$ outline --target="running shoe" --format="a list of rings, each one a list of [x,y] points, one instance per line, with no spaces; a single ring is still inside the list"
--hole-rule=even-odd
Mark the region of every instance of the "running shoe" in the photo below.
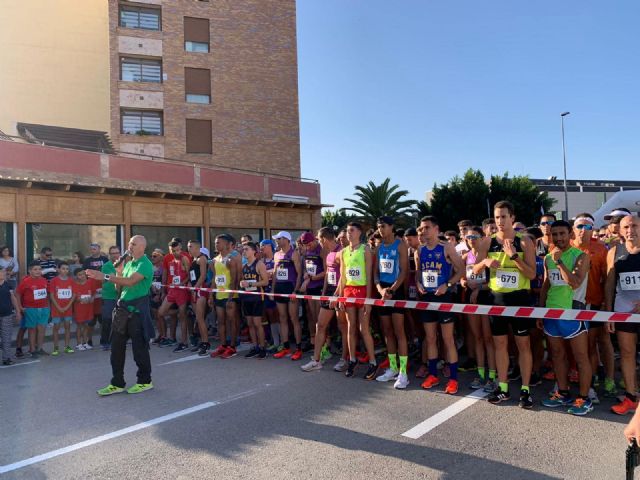
[[[301,359],[303,353],[301,349],[297,349],[291,356],[291,360],[293,361],[297,361]]]
[[[364,376],[364,379],[369,381],[375,379],[376,374],[378,370],[378,365],[376,364],[372,364],[370,363],[368,367],[367,371]]]
[[[267,348],[267,352],[272,355],[278,352],[281,346],[271,345]]]
[[[572,404],[573,400],[568,396],[563,395],[556,391],[555,391],[546,399],[542,400],[541,404],[545,407],[550,408],[565,407]]]
[[[516,381],[521,378],[520,367],[516,365],[516,366],[509,370],[508,375],[508,381]]]
[[[548,370],[547,372],[543,374],[542,378],[545,380],[554,381],[556,380],[555,373],[553,370]]]
[[[91,344],[87,343],[84,344],[85,350],[92,350],[93,348],[93,346]]]
[[[542,384],[542,380],[541,376],[538,373],[534,372],[531,375],[530,379],[529,386],[538,386]]]
[[[455,395],[458,391],[458,381],[450,378],[445,387],[444,391],[446,394]]]
[[[13,360],[9,358],[10,359],[6,359],[2,361],[3,366],[10,366],[16,363]]]
[[[497,385],[495,381],[490,379],[490,380],[487,381],[483,388],[483,391],[487,393],[490,393],[494,391],[497,387]]]
[[[225,352],[227,348],[227,346],[225,345],[219,345],[210,355],[211,358],[214,358],[222,356]]]
[[[397,377],[397,379],[394,384],[394,388],[397,389],[406,389],[410,382],[408,377],[406,373],[399,373]]]
[[[288,348],[283,348],[276,353],[273,356],[274,359],[279,359],[284,357],[289,354],[290,354],[291,350]]]
[[[622,401],[615,405],[611,407],[611,411],[619,415],[626,415],[627,413],[634,412],[638,406],[638,401],[633,401],[625,395]]]
[[[329,349],[326,344],[322,347],[320,355],[320,362],[323,364],[329,359],[333,356],[332,355]]]
[[[68,354],[70,354],[74,353],[74,349],[72,347],[68,346],[67,346],[64,348],[64,352]]]
[[[109,384],[109,385],[97,391],[97,394],[101,396],[107,396],[120,393],[122,393],[126,390],[124,388],[118,387],[111,384]]]
[[[267,356],[267,352],[265,348],[261,348],[256,358],[260,360],[265,359]]]
[[[477,377],[472,381],[472,382],[469,387],[474,390],[477,390],[483,388],[485,383],[483,380]]]
[[[357,352],[356,357],[359,363],[367,363],[369,362],[369,358],[368,353],[364,352],[366,353],[358,353]]]
[[[126,390],[128,394],[136,394],[141,393],[148,390],[153,389],[153,383],[145,384],[136,383],[136,384]]]
[[[86,349],[84,345],[85,344],[79,344],[76,346],[76,350],[81,351],[85,351]]]
[[[394,381],[398,378],[399,372],[393,370],[389,368],[387,368],[382,375],[378,376],[375,381],[382,382]]]
[[[162,347],[170,347],[175,345],[178,343],[176,339],[167,338],[159,345]]]
[[[423,364],[421,364],[415,374],[416,378],[426,378],[426,377],[428,374],[428,369],[427,365]]]
[[[384,370],[390,368],[390,362],[388,356],[384,358],[384,359],[381,363],[377,364],[379,365],[379,369]]]
[[[606,378],[605,377],[603,390],[603,394],[605,398],[615,398],[617,395],[617,390],[614,379]]]
[[[519,400],[518,406],[521,408],[526,409],[531,409],[533,406],[533,400],[531,396],[529,391],[523,390],[521,390]]]
[[[57,348],[59,347],[54,347],[53,351],[51,353],[52,356],[58,356],[60,353],[59,349]]]
[[[252,358],[256,357],[259,353],[259,349],[256,347],[252,347],[248,353],[244,355],[244,358]]]
[[[236,356],[237,355],[237,351],[235,347],[229,346],[225,349],[225,351],[220,357],[223,359],[229,359]]]
[[[594,409],[592,402],[589,398],[585,399],[578,397],[572,405],[567,411],[570,414],[578,416],[582,416],[586,415]]]
[[[345,374],[346,377],[353,377],[355,372],[355,370],[358,364],[358,363],[357,359],[356,361],[349,361],[348,364]]]
[[[591,402],[593,405],[597,405],[601,403],[597,394],[593,388],[590,388],[588,393],[588,397]]]
[[[303,365],[300,367],[302,371],[309,372],[319,370],[323,369],[322,368],[322,363],[316,361],[312,359],[307,363]]]
[[[184,352],[188,350],[188,346],[187,345],[183,343],[179,343],[173,350],[173,354],[174,353]]]
[[[432,375],[428,375],[424,382],[420,386],[424,389],[430,389],[434,387],[435,386],[439,385],[440,381],[437,377]]]
[[[38,355],[46,356],[49,356],[49,353],[47,352],[42,348],[41,348],[37,351]],[[85,345],[85,349],[87,347],[86,343]]]
[[[340,358],[333,368],[335,372],[343,372],[347,367],[347,362],[344,358]]]
[[[477,369],[477,364],[476,360],[470,357],[469,356],[463,363],[459,365],[458,369],[463,372],[475,370]]]
[[[511,397],[509,392],[504,392],[498,387],[487,397],[487,401],[492,404],[498,404],[507,401],[509,401]]]
[[[189,349],[190,352],[194,353],[199,351],[201,346],[201,344],[196,345],[198,346],[194,346]]]
[[[21,348],[17,348],[15,354],[16,358],[23,358],[25,356]]]
[[[571,368],[573,369],[570,369],[569,374],[568,373],[569,382],[575,384],[579,383],[579,376],[578,372],[575,368]]]
[[[208,342],[204,342],[200,344],[200,347],[198,351],[198,355],[201,356],[206,356],[210,348],[210,344]]]

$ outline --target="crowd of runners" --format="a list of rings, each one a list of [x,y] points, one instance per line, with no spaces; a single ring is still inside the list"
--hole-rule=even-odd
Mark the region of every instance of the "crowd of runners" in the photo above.
[[[414,377],[426,391],[443,384],[444,392],[454,395],[461,389],[483,389],[493,405],[510,401],[509,382],[520,382],[518,406],[531,409],[534,403],[531,390],[545,379],[556,382],[553,389],[539,398],[542,407],[565,409],[573,415],[587,415],[599,401],[598,394],[618,399],[611,412],[622,415],[637,409],[636,354],[638,322],[612,323],[474,315],[293,298],[292,293],[338,297],[529,307],[533,306],[640,313],[640,218],[621,208],[607,216],[608,225],[598,228],[591,213],[579,213],[570,223],[545,214],[534,227],[519,223],[511,203],[504,201],[496,203],[493,216],[476,225],[467,220],[458,221],[458,231],[441,232],[435,216],[422,217],[417,228],[398,229],[392,217],[382,216],[368,232],[357,221],[340,230],[328,227],[293,238],[286,230],[259,242],[247,235],[237,239],[228,234],[217,235],[213,254],[196,240],[170,239],[167,252],[157,249],[148,253],[154,269],[150,298],[157,333],[152,345],[224,360],[237,356],[239,342],[252,343],[244,358],[301,361],[305,373],[322,369],[333,356],[338,356],[332,368],[350,378],[361,374],[365,379],[392,383],[396,389],[406,389]],[[18,269],[0,268],[0,318],[4,365],[13,364],[8,335],[14,317],[20,321],[14,356],[64,355],[93,348],[93,328],[100,321],[100,348],[109,351],[111,313],[119,294],[113,283],[92,280],[85,270],[94,269],[111,276],[122,251],[113,245],[104,256],[99,245],[92,244],[90,254],[80,266],[53,260],[51,249],[44,248],[19,284],[11,281]],[[52,324],[53,349],[47,353],[43,347],[45,328]],[[459,383],[458,371],[473,371],[475,378],[467,386]],[[28,351],[23,351],[25,332],[28,336]],[[202,288],[222,290],[212,294]],[[70,340],[74,324],[76,341]]]

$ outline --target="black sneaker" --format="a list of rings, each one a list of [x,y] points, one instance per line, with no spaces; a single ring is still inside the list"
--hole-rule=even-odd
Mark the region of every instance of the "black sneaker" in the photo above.
[[[174,349],[173,352],[175,353],[179,352],[183,352],[188,349],[187,345],[183,343],[179,343]]]
[[[15,362],[11,359],[6,359],[4,360],[3,361],[3,366],[9,366],[15,364]]]
[[[25,355],[24,354],[21,348],[17,348],[15,354],[16,358],[24,358]]]
[[[477,363],[475,359],[471,358],[467,358],[467,360],[460,365],[459,365],[458,369],[463,372],[475,370],[477,369]]]
[[[37,352],[38,355],[47,356],[49,356],[49,353],[47,352],[42,348],[40,348]]]
[[[210,344],[208,342],[205,342],[201,343],[198,351],[198,355],[201,356],[207,356],[208,352],[210,348]]]
[[[193,346],[189,349],[191,353],[199,352],[200,348],[201,348],[201,344],[197,344],[199,345]]]
[[[377,370],[378,370],[378,366],[377,364],[373,364],[369,363],[368,369],[364,377],[365,380],[372,380],[375,378]]]
[[[254,347],[253,346],[247,354],[245,354],[244,358],[253,358],[257,356],[260,353],[258,348]]]
[[[530,379],[529,386],[538,386],[542,384],[542,380],[541,376],[538,373],[534,372],[531,375]]]
[[[259,351],[258,355],[254,358],[261,359],[259,360],[264,359],[267,357],[267,352],[265,348],[260,348]]]
[[[505,401],[509,401],[511,397],[508,391],[506,392],[502,392],[500,388],[498,387],[490,394],[489,395],[487,399],[489,403],[496,404],[498,404]]]
[[[521,390],[519,400],[519,404],[518,404],[520,408],[529,409],[531,409],[533,405],[533,401],[529,391]]]
[[[345,376],[348,377],[353,377],[355,372],[355,369],[358,363],[357,360],[355,361],[349,361],[347,369],[345,372]]]
[[[516,365],[516,366],[511,369],[508,373],[508,381],[516,381],[521,378],[520,367]]]

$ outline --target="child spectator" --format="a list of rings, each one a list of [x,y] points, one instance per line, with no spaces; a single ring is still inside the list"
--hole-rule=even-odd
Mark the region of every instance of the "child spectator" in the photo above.
[[[55,356],[59,355],[59,333],[60,325],[63,324],[64,330],[65,353],[73,353],[74,351],[70,344],[71,323],[73,316],[73,305],[74,299],[73,286],[73,282],[69,275],[70,268],[67,262],[61,262],[58,267],[58,276],[52,279],[49,286],[50,292],[53,332],[53,350],[51,354]]]
[[[93,319],[94,309],[93,303],[95,291],[94,282],[89,280],[84,269],[80,269],[76,271],[76,281],[73,288],[74,292],[74,310],[73,314],[77,327],[77,344],[76,349],[81,351],[92,349],[88,341],[88,322]]]
[[[12,333],[14,320],[12,311],[15,307],[16,312],[16,316],[19,320],[21,316],[15,296],[13,289],[7,279],[7,273],[4,268],[0,268],[0,335],[2,351],[2,361],[5,366],[11,365],[15,363],[11,358],[9,351],[10,350]]]
[[[39,355],[48,355],[42,347],[44,339],[45,327],[48,323],[50,312],[48,296],[48,281],[43,277],[42,268],[39,261],[35,261],[29,265],[29,275],[23,278],[16,291],[16,298],[18,302],[18,311],[22,312],[24,318],[21,327],[27,329],[31,356],[36,357]],[[21,353],[21,349],[17,349],[17,353]]]

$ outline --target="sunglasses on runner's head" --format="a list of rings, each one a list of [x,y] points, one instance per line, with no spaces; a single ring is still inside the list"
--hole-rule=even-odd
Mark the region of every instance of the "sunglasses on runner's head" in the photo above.
[[[575,228],[582,230],[583,229],[588,231],[593,230],[593,226],[589,224],[578,224],[580,225],[575,225]]]
[[[477,235],[467,235],[465,238],[468,240],[476,240],[481,238],[481,236]]]
[[[540,222],[540,226],[550,226],[554,223],[551,221],[542,221],[544,222]]]
[[[514,229],[517,233],[518,232],[525,230],[525,228],[521,227],[517,227]]]

